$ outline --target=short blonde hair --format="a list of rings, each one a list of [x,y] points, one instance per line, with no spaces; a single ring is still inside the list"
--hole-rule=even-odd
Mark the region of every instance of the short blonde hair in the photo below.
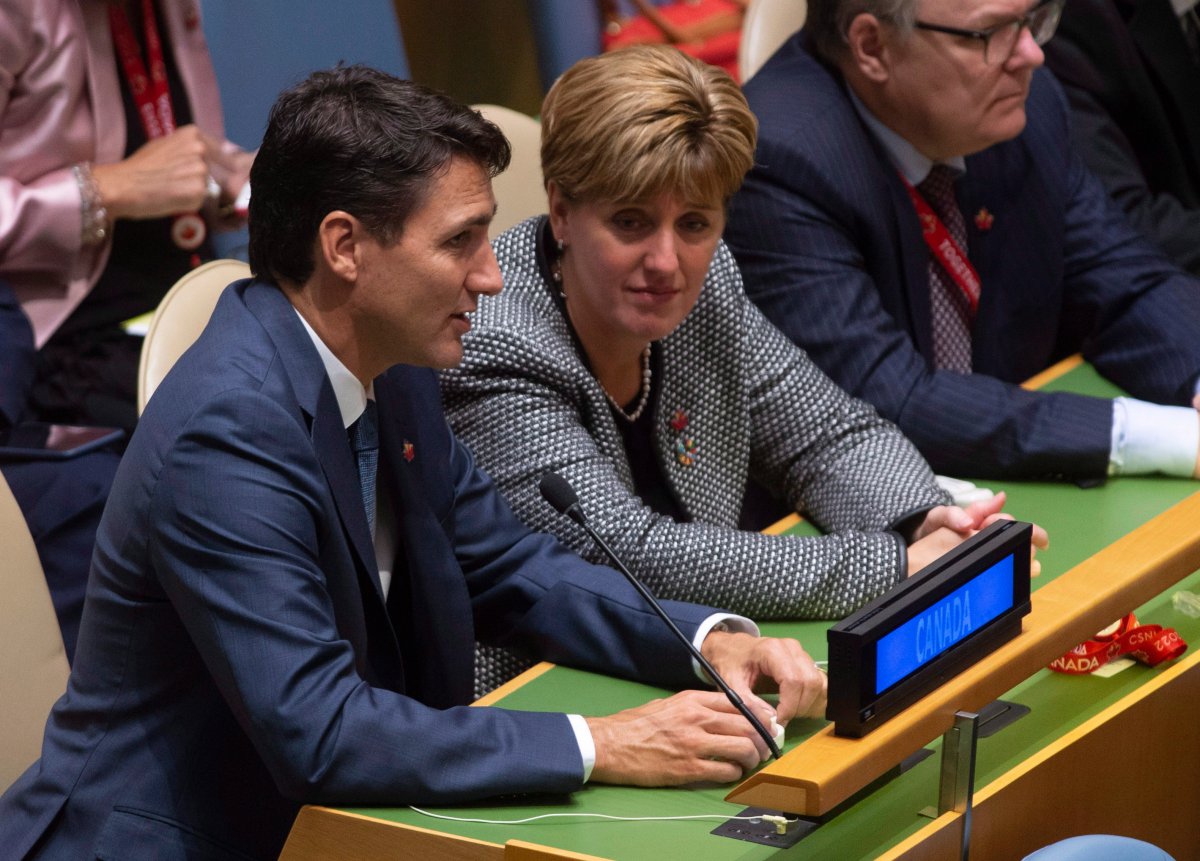
[[[736,82],[724,71],[693,58],[671,47],[642,45],[586,59],[575,64],[557,80],[543,101],[541,154],[544,182],[554,182],[571,201],[643,201],[668,191],[693,204],[723,206],[736,191],[753,164],[758,124]]]

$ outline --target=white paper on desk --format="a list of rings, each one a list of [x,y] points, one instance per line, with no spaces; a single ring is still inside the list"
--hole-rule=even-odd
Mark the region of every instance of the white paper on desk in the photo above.
[[[995,494],[991,489],[979,487],[969,481],[940,475],[936,475],[935,479],[940,487],[951,495],[953,504],[964,508],[974,503],[992,498]]]
[[[1105,664],[1090,674],[1097,677],[1108,678],[1113,676],[1138,663],[1130,657],[1120,657]]]

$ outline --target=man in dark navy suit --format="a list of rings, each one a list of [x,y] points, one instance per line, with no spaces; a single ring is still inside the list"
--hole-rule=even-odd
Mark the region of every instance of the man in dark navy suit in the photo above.
[[[766,756],[766,746],[718,693],[691,690],[615,716],[595,717],[470,708],[476,638],[574,665],[676,687],[700,684],[690,657],[615,571],[585,563],[550,537],[524,528],[446,425],[432,368],[457,364],[476,296],[500,290],[500,274],[486,235],[496,207],[490,178],[507,164],[510,149],[501,132],[474,112],[420,87],[359,66],[315,74],[279,98],[253,169],[250,226],[252,279],[230,285],[203,334],[157,390],[129,444],[99,531],[77,655],[66,694],[51,711],[41,757],[0,800],[0,842],[6,857],[160,859],[275,858],[301,803],[372,805],[459,801],[501,794],[574,791],[589,780],[650,785],[736,779]],[[748,619],[671,601],[666,610],[762,717],[783,720],[824,707],[824,678],[795,642],[760,638]],[[751,692],[763,685],[780,689],[777,710]]]
[[[1042,49],[1057,26],[1062,0],[810,0],[806,28],[786,43],[745,87],[761,125],[756,166],[732,204],[727,233],[753,300],[839,383],[896,421],[938,471],[967,476],[1100,478],[1106,475],[1155,472],[1194,477],[1199,467],[1200,417],[1193,408],[1200,374],[1200,283],[1178,269],[1131,227],[1070,146],[1065,98],[1055,80],[1041,69]],[[1112,400],[1023,390],[1018,384],[1057,360],[1079,351],[1105,376],[1135,397]]]

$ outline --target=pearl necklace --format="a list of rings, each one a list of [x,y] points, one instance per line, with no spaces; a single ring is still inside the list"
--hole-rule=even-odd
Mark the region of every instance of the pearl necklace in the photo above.
[[[635,423],[643,414],[648,404],[651,390],[652,374],[650,361],[651,357],[651,347],[648,343],[641,354],[642,375],[639,400],[634,410],[630,413],[626,413],[624,409],[601,384],[601,388],[612,407],[622,418],[631,423]],[[561,240],[556,242],[556,246],[559,256],[551,265],[551,277],[558,289],[559,294],[564,303],[568,299],[562,284],[561,256],[564,250],[564,244]],[[565,317],[570,326],[569,312]]]
[[[651,390],[652,374],[650,361],[651,355],[651,346],[647,345],[641,354],[642,376],[639,401],[631,413],[626,413],[624,409],[602,385],[601,387],[608,401],[620,416],[630,423],[635,423],[642,415],[648,404]]]

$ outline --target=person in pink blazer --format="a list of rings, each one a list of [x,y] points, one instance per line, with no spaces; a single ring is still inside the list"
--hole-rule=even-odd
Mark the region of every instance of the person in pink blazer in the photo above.
[[[0,434],[12,424],[39,421],[131,427],[136,422],[135,391],[140,339],[124,333],[119,322],[155,307],[170,285],[195,261],[212,253],[206,246],[187,253],[173,247],[169,233],[176,213],[203,212],[215,229],[219,207],[232,202],[246,180],[252,156],[225,140],[217,87],[194,0],[152,0],[150,13],[160,40],[178,129],[147,142],[111,31],[110,5],[125,13],[145,58],[145,0],[4,0],[0,5],[0,319]],[[90,452],[65,461],[8,459],[0,448],[0,469],[22,508],[36,544],[57,611],[68,654],[72,659],[97,525],[120,455],[112,450]]]
[[[178,127],[171,134],[148,141],[128,109],[132,102],[110,30],[109,7],[113,4],[125,11],[145,53],[142,0],[6,0],[0,7],[0,273],[10,284],[32,326],[36,346],[41,352],[90,295],[110,264],[115,237],[118,247],[129,224],[193,212],[203,213],[212,228],[219,205],[232,203],[245,181],[252,156],[225,140],[217,86],[200,22],[197,0],[156,0],[151,5],[165,53]],[[41,379],[35,386],[33,417],[97,424],[130,424],[133,417],[131,398],[123,422],[101,415],[39,416],[36,402]],[[136,284],[140,296],[132,303],[153,307],[181,272],[166,272],[157,290]],[[122,307],[120,281],[113,292],[111,307]],[[123,348],[136,354],[137,343]],[[143,139],[130,138],[130,128]]]

